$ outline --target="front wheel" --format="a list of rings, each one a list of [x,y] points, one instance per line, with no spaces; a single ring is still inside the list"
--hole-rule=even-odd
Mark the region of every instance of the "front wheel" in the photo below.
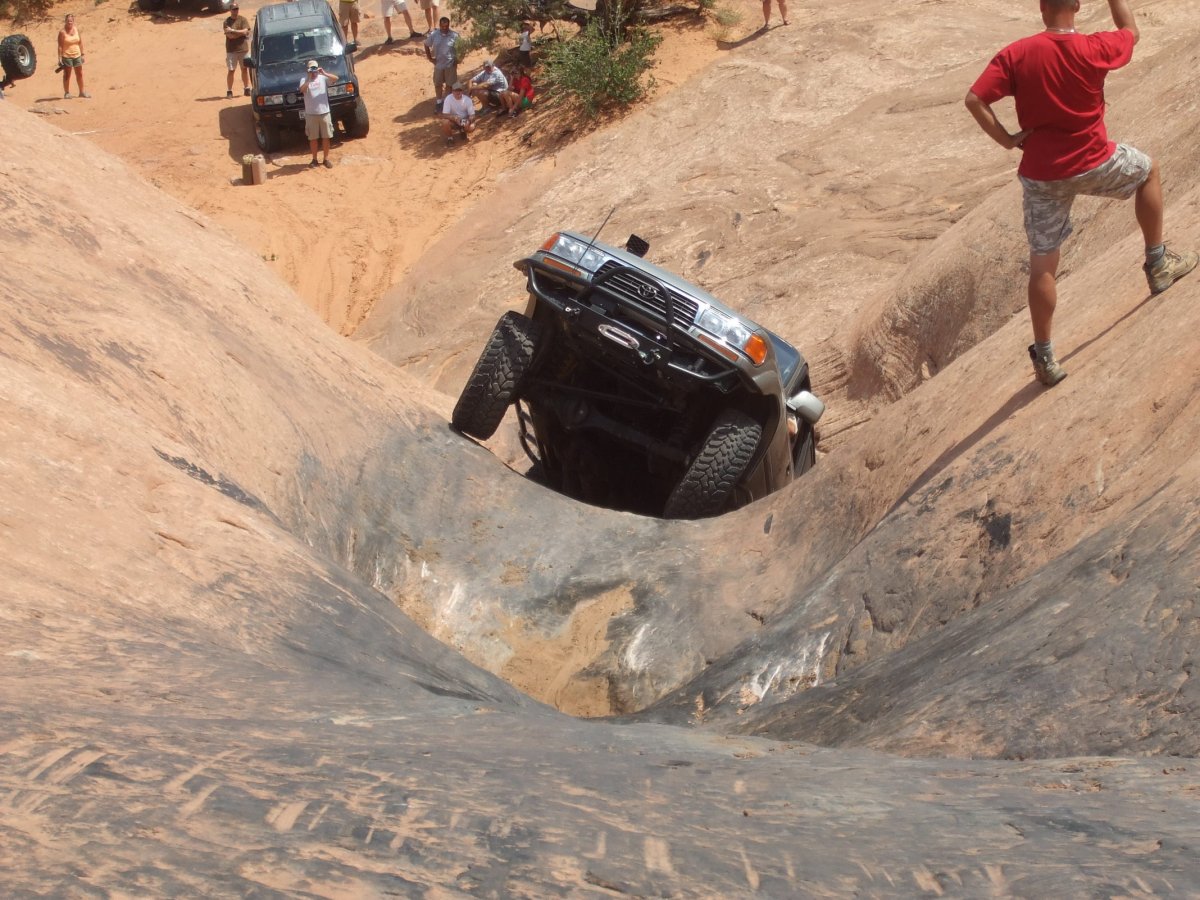
[[[260,149],[265,153],[273,153],[279,150],[281,145],[280,131],[277,127],[256,118],[254,122],[254,128],[256,141]]]
[[[348,137],[356,139],[366,137],[369,132],[369,114],[364,100],[359,98],[352,113],[343,120]]]
[[[452,423],[455,428],[476,439],[485,440],[491,437],[499,426],[509,405],[517,400],[533,368],[542,335],[541,326],[526,316],[511,311],[504,314],[497,324],[459,397],[452,415]]]
[[[760,424],[745,413],[730,409],[720,414],[690,466],[668,499],[664,511],[664,517],[675,519],[695,519],[718,515],[725,510],[735,488],[744,474],[761,440],[762,432]]]

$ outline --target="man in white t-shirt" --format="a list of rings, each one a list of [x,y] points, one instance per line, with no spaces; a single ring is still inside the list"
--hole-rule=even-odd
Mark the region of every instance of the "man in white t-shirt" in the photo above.
[[[384,43],[389,46],[395,42],[392,35],[391,20],[392,15],[397,12],[402,15],[409,29],[409,39],[414,40],[424,36],[415,32],[412,19],[408,9],[406,0],[381,0],[381,12],[387,37]]]
[[[326,72],[316,60],[310,60],[307,64],[306,78],[300,83],[299,89],[304,101],[306,134],[309,140],[312,157],[309,167],[314,168],[322,164],[327,168],[334,168],[329,158],[330,141],[333,133],[333,127],[330,111],[328,87],[339,80],[337,75]],[[323,163],[317,162],[318,140],[320,141],[324,156]]]
[[[475,108],[473,100],[465,94],[462,82],[454,82],[450,95],[445,98],[442,105],[441,122],[442,131],[448,146],[453,144],[455,134],[462,133],[465,140],[470,140],[470,135],[475,128]]]

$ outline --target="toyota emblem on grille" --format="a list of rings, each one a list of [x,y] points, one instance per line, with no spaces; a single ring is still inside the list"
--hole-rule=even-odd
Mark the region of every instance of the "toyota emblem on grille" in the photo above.
[[[638,340],[632,335],[614,326],[607,324],[599,324],[598,331],[604,336],[615,343],[631,350],[638,350],[640,345]]]
[[[655,285],[643,282],[637,282],[634,286],[636,292],[643,301],[650,301],[659,299],[659,290]]]

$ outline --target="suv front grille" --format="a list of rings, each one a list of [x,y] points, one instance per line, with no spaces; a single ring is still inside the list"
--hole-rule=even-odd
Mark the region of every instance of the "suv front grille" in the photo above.
[[[700,306],[695,300],[677,291],[669,289],[652,279],[631,271],[624,271],[607,280],[604,286],[623,300],[649,313],[661,323],[666,324],[666,300],[663,294],[664,290],[670,291],[673,323],[685,328],[694,323]],[[601,275],[618,267],[618,263],[610,262],[602,266],[597,275]]]

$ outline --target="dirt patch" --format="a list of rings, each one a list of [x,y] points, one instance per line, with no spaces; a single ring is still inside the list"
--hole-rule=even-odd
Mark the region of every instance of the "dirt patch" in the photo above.
[[[511,684],[533,697],[571,715],[586,717],[595,717],[613,714],[609,681],[606,675],[587,671],[608,651],[610,641],[606,637],[609,620],[633,607],[633,598],[627,586],[621,586],[579,606],[558,634],[545,635],[523,621],[511,620],[505,630],[505,640],[513,650],[513,655],[498,674]]]

